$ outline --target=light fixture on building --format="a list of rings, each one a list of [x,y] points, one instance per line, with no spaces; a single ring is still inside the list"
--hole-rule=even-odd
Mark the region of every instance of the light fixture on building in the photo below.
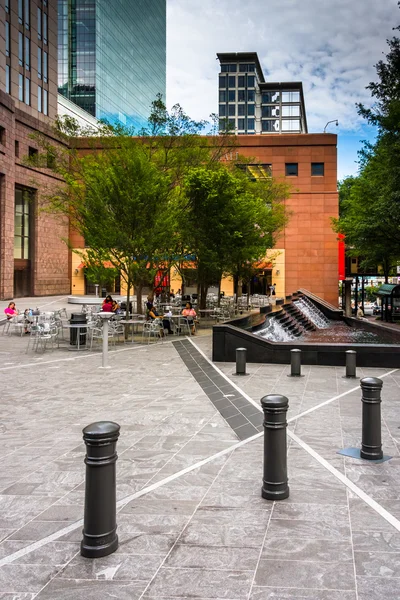
[[[335,123],[337,127],[338,125],[338,121],[337,119],[333,119],[335,120],[328,121],[324,128],[324,133],[326,133],[326,130],[327,126],[331,123]]]
[[[280,271],[281,270],[277,269],[275,274],[278,276],[279,274],[280,276]]]
[[[75,275],[78,275],[79,274],[79,270],[77,267],[75,270]]]

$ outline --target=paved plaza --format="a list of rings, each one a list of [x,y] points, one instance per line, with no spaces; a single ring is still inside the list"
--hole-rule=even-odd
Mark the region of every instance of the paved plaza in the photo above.
[[[184,600],[397,600],[400,596],[400,370],[358,369],[357,375],[383,377],[382,434],[384,453],[393,458],[379,465],[337,455],[339,449],[361,445],[361,407],[359,381],[344,379],[344,368],[304,366],[302,379],[288,377],[288,365],[248,364],[248,377],[233,377],[234,364],[211,363],[211,332],[203,329],[195,338],[176,337],[150,344],[119,344],[109,355],[110,369],[101,370],[101,351],[70,351],[63,347],[42,353],[26,352],[28,336],[0,336],[1,419],[0,522],[0,600]],[[84,493],[84,451],[82,428],[98,420],[111,420],[121,424],[117,466],[118,551],[105,558],[93,560],[80,557]],[[289,397],[288,458],[290,497],[274,504],[261,498],[263,447],[260,397],[276,392]],[[35,305],[61,308],[65,298],[35,300]]]

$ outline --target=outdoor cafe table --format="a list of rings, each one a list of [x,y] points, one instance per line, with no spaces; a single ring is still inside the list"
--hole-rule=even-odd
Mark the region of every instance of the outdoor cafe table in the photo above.
[[[133,335],[134,337],[135,329],[135,325],[142,325],[146,322],[145,319],[122,319],[118,322],[124,325],[130,325],[131,327],[131,339],[132,343],[134,342]],[[136,330],[137,332],[137,327]]]
[[[206,318],[207,316],[207,315],[212,313],[216,311],[215,310],[214,308],[212,309],[198,309],[199,314],[201,315],[203,314]]]

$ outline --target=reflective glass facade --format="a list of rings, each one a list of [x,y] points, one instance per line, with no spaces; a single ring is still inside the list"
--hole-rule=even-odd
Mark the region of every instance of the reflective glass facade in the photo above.
[[[112,0],[58,0],[59,47],[58,51],[59,73],[59,92],[82,108],[98,118],[103,118],[139,128],[145,125],[150,109],[151,103],[159,92],[165,97],[166,79],[166,0]]]

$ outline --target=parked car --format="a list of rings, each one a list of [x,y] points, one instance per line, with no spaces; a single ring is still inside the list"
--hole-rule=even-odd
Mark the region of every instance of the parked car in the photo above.
[[[374,315],[379,315],[381,312],[381,308],[378,304],[374,304],[373,306],[372,313]]]

